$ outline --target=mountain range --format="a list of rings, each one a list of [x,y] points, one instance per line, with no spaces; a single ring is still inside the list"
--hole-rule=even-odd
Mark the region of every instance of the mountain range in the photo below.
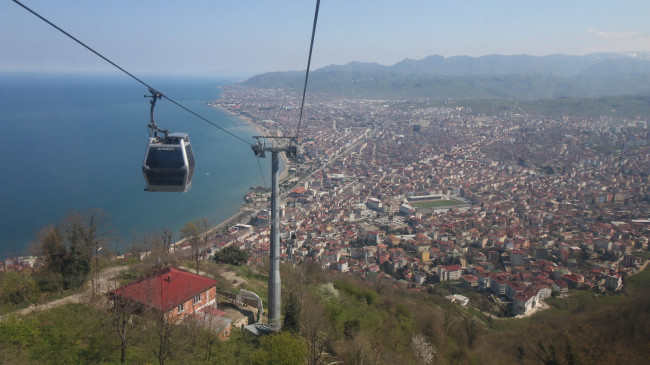
[[[569,97],[593,97],[650,93],[650,53],[636,52],[632,53],[601,53],[578,56],[557,54],[546,56],[514,55],[493,55],[478,57],[461,56],[447,57],[436,55],[419,60],[406,59],[390,66],[386,66],[375,63],[352,62],[345,65],[332,65],[310,72],[308,89],[312,94],[333,97],[373,98],[390,99],[504,99],[527,100]],[[257,75],[243,82],[244,86],[258,88],[276,88],[299,91],[304,83],[304,71],[274,72]]]

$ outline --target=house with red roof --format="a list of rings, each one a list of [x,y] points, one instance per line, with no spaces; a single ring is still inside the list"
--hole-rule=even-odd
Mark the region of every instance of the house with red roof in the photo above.
[[[516,294],[512,299],[512,308],[513,314],[518,315],[524,315],[531,311],[531,310],[537,306],[538,298],[534,291],[525,291]]]
[[[462,273],[462,269],[460,265],[449,265],[445,266],[441,265],[437,267],[439,281],[446,281],[459,280]]]
[[[126,300],[139,306],[144,310],[152,310],[164,313],[166,321],[175,322],[189,316],[205,317],[207,315],[221,314],[221,318],[225,313],[217,310],[216,280],[174,268],[169,267],[154,274],[122,287],[110,291],[109,295],[112,300]]]
[[[462,285],[469,288],[470,287],[477,287],[479,278],[476,276],[469,274],[465,274],[467,275],[461,275],[461,281]]]

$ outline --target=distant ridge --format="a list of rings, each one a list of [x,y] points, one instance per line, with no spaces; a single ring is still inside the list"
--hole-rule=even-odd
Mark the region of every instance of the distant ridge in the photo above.
[[[546,56],[512,55],[493,55],[478,57],[460,56],[446,57],[435,55],[419,60],[406,59],[390,66],[384,66],[377,63],[352,62],[345,65],[332,65],[314,71],[310,77],[309,89],[316,93],[334,97],[378,98],[393,99],[409,98],[450,99],[499,98],[529,100],[543,98],[608,96],[645,93],[650,92],[650,53],[637,52],[633,53],[603,53],[575,56],[557,54]],[[268,73],[257,75],[243,82],[243,86],[259,88],[278,88],[296,91],[300,89],[304,72],[292,71]]]

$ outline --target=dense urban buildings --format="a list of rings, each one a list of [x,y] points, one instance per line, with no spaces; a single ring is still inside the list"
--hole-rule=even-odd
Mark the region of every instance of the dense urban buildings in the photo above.
[[[286,193],[281,221],[283,258],[294,262],[316,261],[325,269],[346,272],[369,278],[388,277],[398,285],[416,288],[440,281],[460,281],[463,285],[493,294],[513,315],[530,313],[547,295],[561,295],[571,288],[600,291],[621,289],[625,276],[637,269],[637,250],[647,250],[650,233],[650,155],[648,121],[641,119],[601,119],[536,117],[505,110],[500,116],[481,116],[454,104],[436,106],[424,101],[340,100],[319,100],[306,106],[297,159],[289,165],[291,172],[283,185]],[[220,100],[211,104],[252,119],[271,133],[290,135],[296,131],[298,98],[281,90],[246,89],[235,86],[226,90]],[[253,262],[267,256],[269,248],[267,224],[251,229],[233,229],[217,238],[216,246],[235,244],[252,251]]]

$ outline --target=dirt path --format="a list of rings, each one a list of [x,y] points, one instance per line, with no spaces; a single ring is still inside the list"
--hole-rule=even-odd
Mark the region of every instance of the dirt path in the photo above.
[[[229,281],[233,286],[237,288],[243,284],[247,283],[247,281],[243,278],[239,276],[234,272],[232,271],[224,270],[220,272],[220,274],[223,278]]]
[[[226,270],[220,270],[219,275],[224,279],[228,281],[233,287],[238,288],[243,284],[247,283],[247,280],[237,275],[234,271]],[[197,271],[188,267],[180,266],[179,265],[179,269],[194,273]],[[206,272],[199,271],[199,275],[207,276],[209,277],[211,276],[205,273]]]
[[[25,315],[35,311],[47,310],[70,303],[78,303],[92,294],[92,290],[93,280],[90,280],[85,291],[81,293],[75,294],[39,305],[34,305],[12,312],[16,314]],[[100,272],[98,276],[98,282],[94,284],[98,293],[105,293],[112,289],[117,287],[117,281],[111,279],[115,278],[121,272],[128,269],[128,266],[120,266],[108,268]]]
[[[118,276],[121,272],[128,270],[129,266],[119,266],[105,269],[99,273],[97,281],[91,279],[88,283],[85,291],[39,305],[34,305],[0,316],[0,322],[4,316],[11,314],[16,314],[25,315],[35,311],[48,310],[65,304],[82,302],[91,296],[93,292],[93,283],[95,286],[95,293],[105,293],[118,286],[118,282],[114,278]],[[224,279],[229,281],[235,287],[239,287],[243,284],[247,283],[246,279],[239,276],[234,271],[224,270],[219,273]],[[180,268],[191,272],[195,272],[189,268],[183,267]],[[201,271],[200,274],[207,275]]]

